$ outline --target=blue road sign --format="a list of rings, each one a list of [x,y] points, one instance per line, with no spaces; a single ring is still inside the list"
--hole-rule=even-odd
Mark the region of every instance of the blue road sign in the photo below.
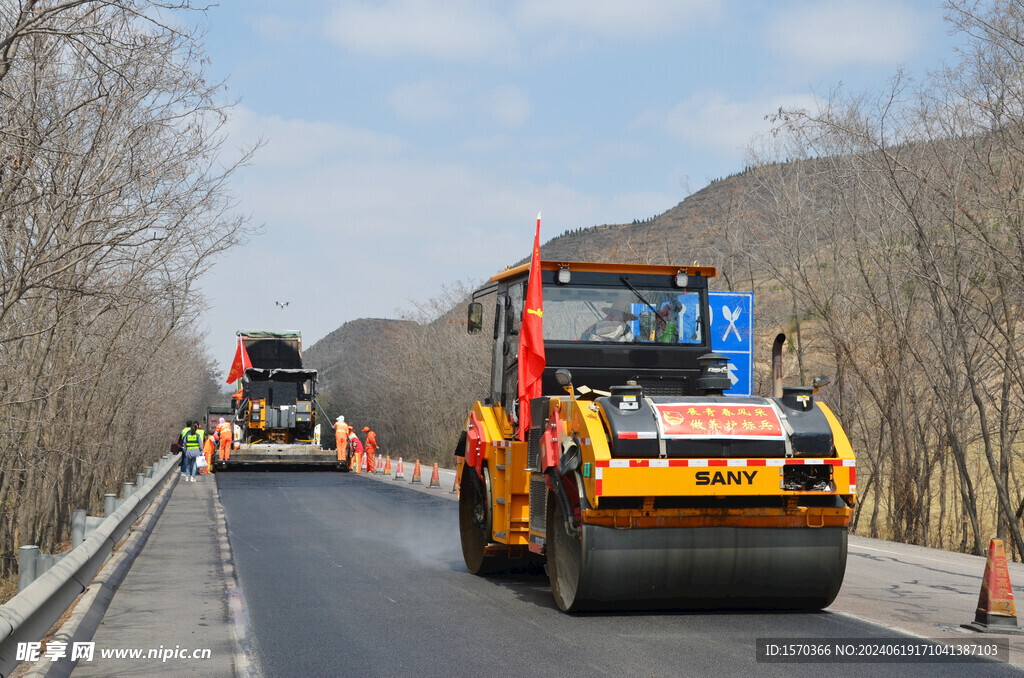
[[[733,382],[733,388],[725,393],[729,395],[752,395],[752,315],[753,293],[709,292],[709,302],[711,313],[710,329],[712,350],[729,358],[730,378]]]

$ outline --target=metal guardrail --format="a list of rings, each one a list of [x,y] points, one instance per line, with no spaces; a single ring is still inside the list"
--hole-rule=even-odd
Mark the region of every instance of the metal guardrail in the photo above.
[[[115,500],[115,506],[87,537],[4,605],[0,605],[0,675],[7,676],[18,663],[16,653],[18,642],[38,642],[86,588],[127,531],[142,516],[171,470],[178,466],[179,458],[167,454],[154,467],[152,477],[146,479],[128,496],[121,500]]]

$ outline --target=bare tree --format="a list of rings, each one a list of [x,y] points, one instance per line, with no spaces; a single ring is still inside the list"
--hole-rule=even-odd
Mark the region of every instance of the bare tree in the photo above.
[[[66,537],[70,510],[80,504],[95,508],[103,491],[115,491],[124,476],[160,454],[185,417],[198,415],[215,386],[203,344],[192,328],[203,307],[195,285],[219,253],[241,242],[253,230],[238,216],[226,182],[248,155],[225,167],[221,163],[225,111],[220,84],[207,82],[198,34],[179,27],[189,4],[132,1],[38,2],[0,2],[0,205],[3,236],[0,240],[0,463],[0,538],[6,556],[27,540],[49,545]]]

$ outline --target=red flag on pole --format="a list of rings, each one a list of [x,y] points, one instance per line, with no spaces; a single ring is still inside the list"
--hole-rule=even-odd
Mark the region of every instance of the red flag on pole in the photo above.
[[[531,424],[530,399],[542,396],[541,376],[546,363],[542,328],[543,302],[540,267],[541,257],[540,253],[539,232],[541,216],[538,212],[534,244],[531,260],[530,272],[520,334],[518,364],[519,439],[525,441],[527,431]]]
[[[250,360],[241,337],[239,337],[238,343],[233,361],[231,367],[227,376],[226,383],[231,383],[240,379],[243,375],[245,370],[252,367],[251,360]]]

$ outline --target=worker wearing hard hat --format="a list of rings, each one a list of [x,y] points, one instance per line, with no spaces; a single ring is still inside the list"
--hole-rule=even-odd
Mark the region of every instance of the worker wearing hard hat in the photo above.
[[[233,437],[232,424],[226,421],[221,417],[216,428],[216,432],[220,442],[219,450],[220,448],[219,458],[224,460],[229,458]]]
[[[336,438],[336,446],[337,458],[339,462],[349,462],[348,445],[348,437],[351,429],[345,422],[344,415],[339,415],[333,425]]]
[[[367,464],[368,472],[373,473],[375,470],[375,460],[378,446],[375,432],[365,425],[362,430],[365,434],[365,452],[367,456]]]
[[[350,431],[349,438],[349,446],[353,453],[352,457],[354,461],[356,474],[360,473],[360,464],[363,453],[363,445],[359,438],[354,431]]]

